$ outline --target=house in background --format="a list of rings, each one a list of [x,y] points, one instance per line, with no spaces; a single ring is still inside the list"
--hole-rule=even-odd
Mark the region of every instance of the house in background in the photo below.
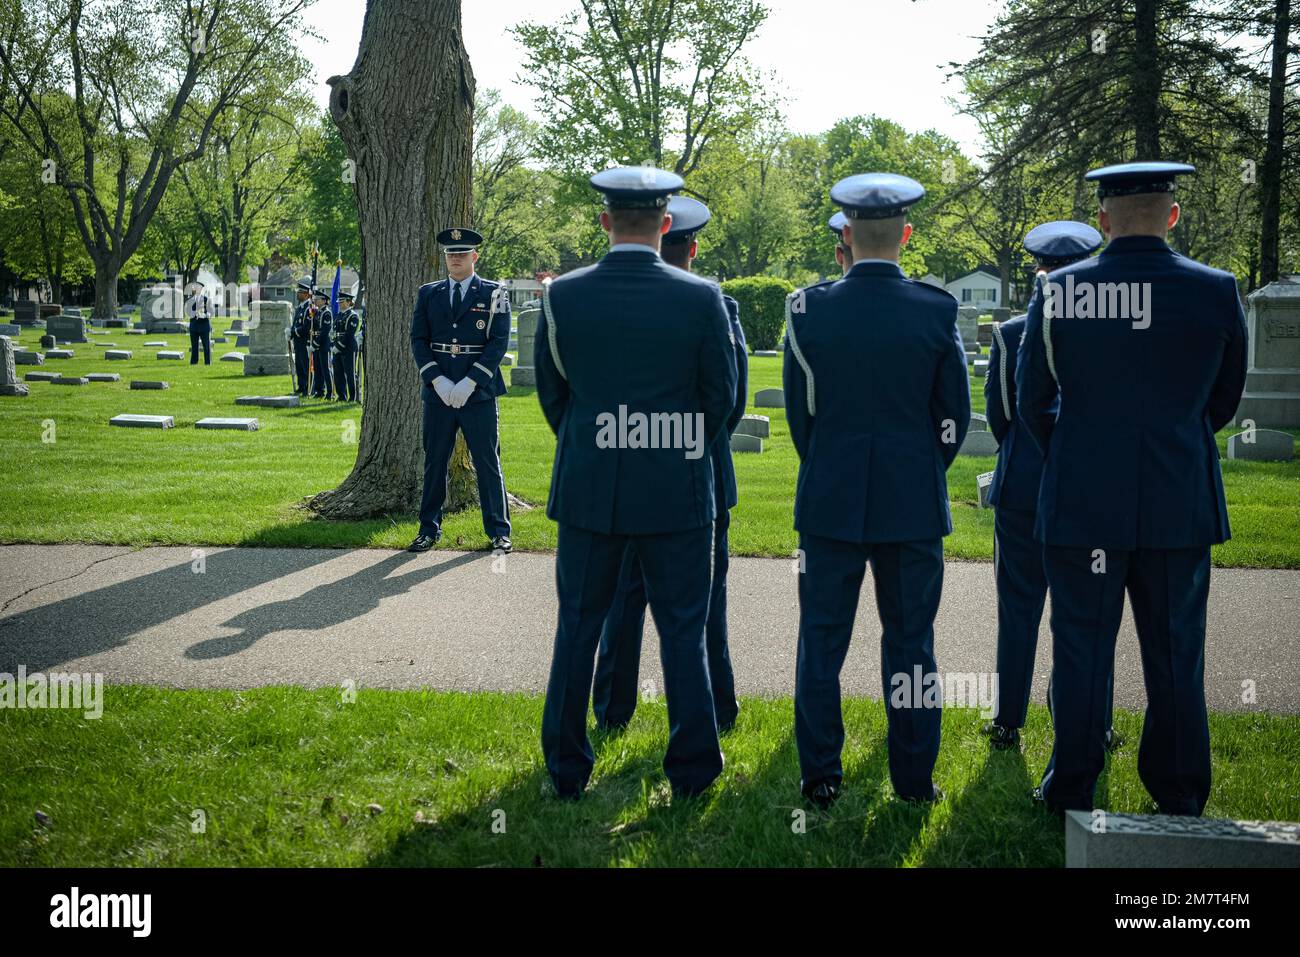
[[[290,264],[273,271],[260,285],[257,298],[273,301],[296,302],[296,284],[299,278],[310,275],[310,266],[297,266]],[[327,290],[332,287],[335,269],[331,263],[328,268],[323,261],[318,268],[317,284]],[[342,270],[340,287],[341,291],[354,290],[359,280],[359,275],[356,271],[345,266]]]
[[[997,269],[991,266],[980,266],[973,272],[946,283],[943,287],[963,306],[972,306],[982,309],[991,309],[1008,305],[1001,301],[1001,280]],[[1013,283],[1010,290],[1010,300],[1015,301],[1016,295]]]

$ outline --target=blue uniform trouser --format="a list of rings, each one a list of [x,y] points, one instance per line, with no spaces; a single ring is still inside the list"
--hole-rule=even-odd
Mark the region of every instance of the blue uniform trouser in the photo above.
[[[1113,656],[1126,590],[1132,607],[1142,657],[1147,706],[1138,757],[1139,776],[1164,813],[1200,815],[1208,799],[1211,777],[1208,722],[1204,691],[1204,651],[1210,568],[1210,548],[1122,551],[1105,549],[1103,572],[1097,550],[1046,546],[1043,553],[1052,598],[1053,668],[1051,692],[1055,738],[1054,750],[1042,780],[1043,797],[1055,808],[1092,810],[1096,783],[1104,764],[1103,736],[1106,729],[1106,695],[1113,673]]]
[[[330,366],[330,350],[326,347],[316,347],[313,351],[313,360],[312,395],[319,397],[332,397],[333,393]]]
[[[299,395],[307,395],[309,391],[310,361],[311,346],[305,341],[299,340],[292,340],[295,375],[296,391]]]
[[[344,349],[333,355],[333,374],[335,393],[341,401],[354,401],[356,397],[355,366],[356,351],[351,349]]]
[[[191,346],[190,353],[190,364],[197,364],[200,343],[202,347],[204,363],[210,365],[211,357],[211,324],[209,319],[192,319],[190,323],[189,334]]]
[[[640,560],[630,547],[623,556],[615,596],[601,634],[592,699],[597,725],[622,725],[631,721],[637,702],[639,667],[646,606],[646,593]],[[731,662],[729,657],[726,598],[726,581],[729,564],[728,545],[729,511],[724,509],[714,522],[712,579],[706,630],[706,650],[717,725],[722,728],[734,723],[738,713]]]
[[[463,433],[476,473],[483,527],[488,537],[510,536],[510,529],[505,488],[500,461],[497,402],[495,398],[468,402],[458,410],[448,406],[428,388],[429,397],[423,401],[423,440],[425,457],[422,500],[420,510],[420,534],[432,536],[441,527],[448,483],[448,470],[458,428]]]
[[[1035,511],[999,508],[995,512],[995,576],[998,604],[997,670],[998,708],[995,723],[1005,728],[1020,729],[1025,724],[1031,691],[1040,625],[1048,588],[1041,543],[1034,541]],[[1107,690],[1104,730],[1112,727],[1113,666]],[[1052,686],[1049,679],[1047,698],[1049,712],[1052,707]]]
[[[882,684],[888,722],[888,752],[891,781],[899,797],[928,799],[932,794],[932,774],[939,750],[942,695],[935,706],[918,706],[922,691],[911,686],[937,672],[933,652],[933,622],[939,605],[944,570],[942,539],[895,543],[858,544],[802,534],[801,544],[804,566],[799,577],[800,620],[795,688],[796,740],[804,785],[826,780],[838,784],[842,779],[841,755],[844,737],[840,697],[840,673],[848,650],[867,561],[871,563],[876,601],[882,627]]]
[[[705,632],[709,601],[711,525],[674,533],[634,536],[602,534],[563,524],[559,525],[556,562],[558,622],[542,722],[542,746],[547,767],[559,793],[569,796],[586,787],[595,758],[587,734],[587,709],[592,686],[594,661],[603,625],[614,596],[624,553],[630,548],[640,561],[649,606],[658,631],[670,731],[663,767],[675,793],[694,794],[714,782],[722,768],[705,647]]]

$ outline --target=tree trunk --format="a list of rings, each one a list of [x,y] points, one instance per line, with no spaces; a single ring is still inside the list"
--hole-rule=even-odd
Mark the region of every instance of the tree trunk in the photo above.
[[[473,74],[462,40],[460,0],[368,0],[358,57],[349,75],[331,77],[331,112],[349,156],[357,162],[355,183],[367,289],[366,373],[360,441],[354,469],[338,488],[317,494],[309,506],[329,518],[364,518],[391,512],[410,513],[418,509],[422,483],[421,385],[410,350],[409,325],[418,286],[440,275],[443,268],[433,236],[448,224],[468,222],[471,201]]]
[[[1290,0],[1276,0],[1265,152],[1259,178],[1261,211],[1260,283],[1265,284],[1278,280],[1280,272],[1279,233],[1284,136],[1284,102],[1287,68],[1290,22]]]
[[[1157,20],[1157,0],[1135,0],[1135,34],[1134,73],[1131,89],[1131,97],[1135,138],[1136,160],[1160,160],[1159,112],[1159,99],[1162,82],[1159,60]]]
[[[92,314],[94,318],[114,318],[117,313],[117,298],[116,289],[118,277],[118,269],[115,264],[95,262],[95,301]]]

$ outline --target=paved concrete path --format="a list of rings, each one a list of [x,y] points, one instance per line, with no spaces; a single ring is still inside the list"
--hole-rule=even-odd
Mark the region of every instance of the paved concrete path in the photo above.
[[[109,683],[147,683],[165,686],[239,688],[279,684],[335,686],[350,678],[360,687],[543,691],[546,683],[556,615],[553,554],[518,553],[495,559],[490,554],[437,551],[418,555],[382,550],[213,548],[203,550],[202,573],[190,547],[0,546],[0,670],[101,672]],[[1300,713],[1300,571],[1215,569],[1212,577],[1206,669],[1207,694],[1213,710]],[[740,694],[785,695],[793,691],[797,614],[796,580],[790,560],[733,558],[729,587],[732,653]],[[990,672],[995,668],[996,609],[992,565],[949,561],[936,632],[936,654],[941,673]],[[879,627],[868,580],[844,676],[845,694],[880,696]],[[1117,654],[1116,705],[1140,710],[1145,702],[1136,638],[1127,612]],[[1045,616],[1033,694],[1042,702],[1051,650]],[[658,656],[648,644],[641,677],[662,687]],[[1242,681],[1254,681],[1258,703],[1242,704]]]

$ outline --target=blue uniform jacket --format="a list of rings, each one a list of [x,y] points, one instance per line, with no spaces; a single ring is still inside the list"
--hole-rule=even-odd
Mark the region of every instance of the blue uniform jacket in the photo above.
[[[324,351],[329,349],[331,340],[333,316],[328,306],[318,308],[312,321],[314,325],[313,348]]]
[[[423,401],[440,401],[431,383],[441,375],[455,383],[468,376],[478,384],[468,402],[486,401],[506,393],[506,388],[499,366],[508,346],[511,323],[511,308],[507,291],[497,283],[474,274],[457,315],[452,315],[449,280],[445,279],[422,285],[418,292],[411,325],[411,345],[422,383]],[[482,352],[472,354],[435,351],[433,344],[454,348],[461,346],[482,347]]]
[[[356,335],[360,324],[360,316],[353,308],[340,313],[334,320],[332,344],[336,352],[349,351],[355,351],[358,346]]]
[[[291,336],[293,340],[306,343],[310,343],[310,322],[309,315],[311,303],[309,299],[295,304],[291,328]]]
[[[784,363],[785,404],[791,436],[801,460],[795,500],[795,528],[804,533],[860,544],[941,538],[953,530],[945,475],[970,425],[970,391],[964,352],[956,324],[957,301],[943,289],[907,279],[895,263],[859,262],[842,279],[798,290],[787,301],[787,339]]]
[[[1042,452],[1016,416],[1017,400],[1015,374],[1018,352],[1027,319],[1022,314],[995,327],[984,385],[986,416],[990,430],[999,443],[996,466],[989,493],[989,501],[992,506],[1032,512],[1036,509],[1043,466]],[[1054,420],[1057,409],[1054,403],[1047,413]]]
[[[732,455],[730,439],[744,414],[747,401],[748,379],[747,345],[739,319],[739,303],[732,297],[724,294],[723,300],[729,317],[737,370],[737,382],[734,408],[728,418],[726,430],[712,445],[712,455],[715,483],[715,500],[718,508],[733,508],[738,502],[738,492]]]
[[[1050,546],[1127,550],[1191,548],[1223,542],[1231,537],[1214,434],[1232,419],[1244,388],[1246,372],[1246,329],[1235,277],[1177,254],[1158,237],[1122,237],[1111,242],[1099,256],[1050,273],[1046,279],[1062,287],[1061,301],[1045,332],[1041,286],[1031,300],[1016,372],[1020,420],[1046,456],[1037,509],[1036,538]],[[1148,315],[1144,321],[1131,310],[1119,318],[1078,318],[1086,290],[1111,302],[1106,312],[1120,312],[1116,290],[1149,282]],[[1066,294],[1072,287],[1075,318],[1066,315]],[[1054,419],[1045,414],[1059,394],[1059,410]]]
[[[730,417],[735,416],[737,369],[727,310],[717,285],[669,265],[649,249],[612,251],[594,265],[557,278],[546,289],[535,342],[537,392],[544,414],[558,437],[547,514],[557,522],[605,534],[647,535],[682,531],[712,523],[716,510],[711,445],[726,433]],[[689,457],[683,441],[673,442],[672,422],[679,422],[682,441],[689,427],[697,457]],[[639,414],[659,423],[637,433],[632,416]],[[658,448],[640,446],[653,433]],[[610,428],[610,417],[628,422]]]

